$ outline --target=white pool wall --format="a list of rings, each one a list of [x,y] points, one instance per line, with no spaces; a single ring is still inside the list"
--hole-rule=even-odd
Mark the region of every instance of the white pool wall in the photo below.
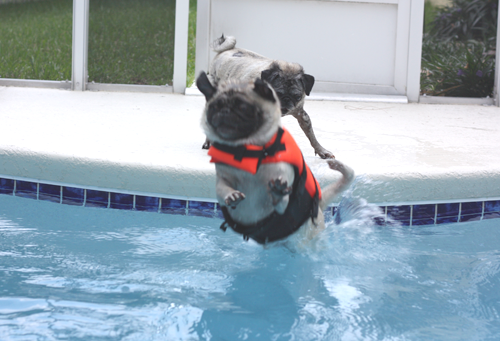
[[[200,126],[200,120],[205,102],[204,97],[169,94],[115,92],[74,92],[65,90],[0,87],[0,176],[31,179],[36,181],[173,197],[205,198],[211,201],[215,199],[215,170],[202,146],[205,138]],[[304,106],[311,118],[318,141],[356,171],[358,178],[355,193],[373,203],[436,202],[449,202],[500,197],[500,108],[493,106],[383,103],[379,102],[370,103],[308,100]],[[296,139],[313,171],[323,185],[337,179],[337,174],[327,168],[325,161],[316,156],[294,117],[284,117],[283,124]]]

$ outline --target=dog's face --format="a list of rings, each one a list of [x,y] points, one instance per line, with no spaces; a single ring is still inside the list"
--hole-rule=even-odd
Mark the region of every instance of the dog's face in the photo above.
[[[275,93],[269,85],[258,78],[253,82],[240,82],[233,80],[225,82],[220,82],[215,88],[209,81],[206,75],[203,71],[197,79],[197,87],[204,94],[207,101],[202,120],[202,126],[209,140],[232,145],[249,144],[265,144],[272,136],[280,125],[280,106]]]
[[[275,61],[269,69],[262,71],[261,76],[262,80],[267,81],[274,89],[281,103],[281,111],[283,116],[291,113],[294,109],[303,105],[305,96],[310,94],[315,80],[313,76],[304,73],[303,69],[299,64],[283,62],[284,61]]]

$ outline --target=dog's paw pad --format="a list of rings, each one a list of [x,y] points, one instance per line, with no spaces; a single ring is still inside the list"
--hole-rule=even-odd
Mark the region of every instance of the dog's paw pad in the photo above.
[[[335,155],[327,150],[323,149],[324,150],[315,150],[315,154],[319,155],[322,159],[335,159]]]
[[[288,186],[288,182],[287,181],[282,179],[282,177],[279,177],[279,178],[272,180],[269,181],[269,186],[272,192],[277,194],[280,195],[285,195],[290,194],[292,190],[292,186]]]
[[[226,196],[225,199],[225,204],[230,207],[233,208],[235,208],[241,201],[245,199],[245,195],[241,192],[237,191],[234,191]]]

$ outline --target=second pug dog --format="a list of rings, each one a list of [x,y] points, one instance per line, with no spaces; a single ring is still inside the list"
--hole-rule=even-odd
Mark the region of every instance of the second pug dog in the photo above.
[[[310,239],[324,228],[323,211],[336,195],[345,189],[354,177],[353,171],[338,160],[328,160],[329,167],[342,173],[341,179],[321,190],[318,183],[306,163],[298,146],[288,131],[281,126],[281,112],[279,102],[275,92],[267,83],[258,78],[254,81],[246,82],[231,80],[218,83],[217,87],[213,86],[205,73],[201,73],[197,80],[198,89],[205,95],[207,101],[202,118],[202,126],[211,144],[208,154],[216,165],[216,190],[218,202],[221,206],[225,221],[221,227],[224,231],[229,226],[235,231],[262,244],[286,238],[303,227],[302,231]]]
[[[248,50],[235,47],[237,40],[233,37],[223,35],[213,43],[213,50],[218,53],[214,58],[210,66],[208,76],[214,87],[221,81],[232,79],[242,81],[252,81],[259,78],[271,84],[281,102],[281,115],[292,115],[296,118],[315,151],[322,158],[334,158],[333,154],[320,145],[315,136],[310,118],[304,109],[305,96],[310,94],[315,81],[314,77],[305,73],[301,65],[280,60],[272,60]],[[208,140],[204,148],[209,148]]]

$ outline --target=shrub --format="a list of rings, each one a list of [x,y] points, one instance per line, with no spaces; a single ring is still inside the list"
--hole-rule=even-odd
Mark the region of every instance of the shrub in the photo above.
[[[495,69],[495,59],[493,54],[486,43],[474,41],[469,41],[465,43],[452,41],[435,43],[434,41],[426,40],[423,45],[421,85],[421,93],[429,95],[438,96],[473,97],[484,97],[491,96],[494,83]]]
[[[493,91],[495,71],[495,52],[497,17],[498,13],[496,1],[492,0],[454,0],[452,6],[425,11],[432,14],[436,17],[426,26],[422,49],[421,93],[436,96],[476,97],[484,97],[491,96]]]
[[[430,34],[438,40],[455,40],[464,41],[473,39],[482,41],[496,36],[497,16],[498,8],[497,1],[489,0],[454,0],[452,6],[448,7],[444,7],[437,11]]]

